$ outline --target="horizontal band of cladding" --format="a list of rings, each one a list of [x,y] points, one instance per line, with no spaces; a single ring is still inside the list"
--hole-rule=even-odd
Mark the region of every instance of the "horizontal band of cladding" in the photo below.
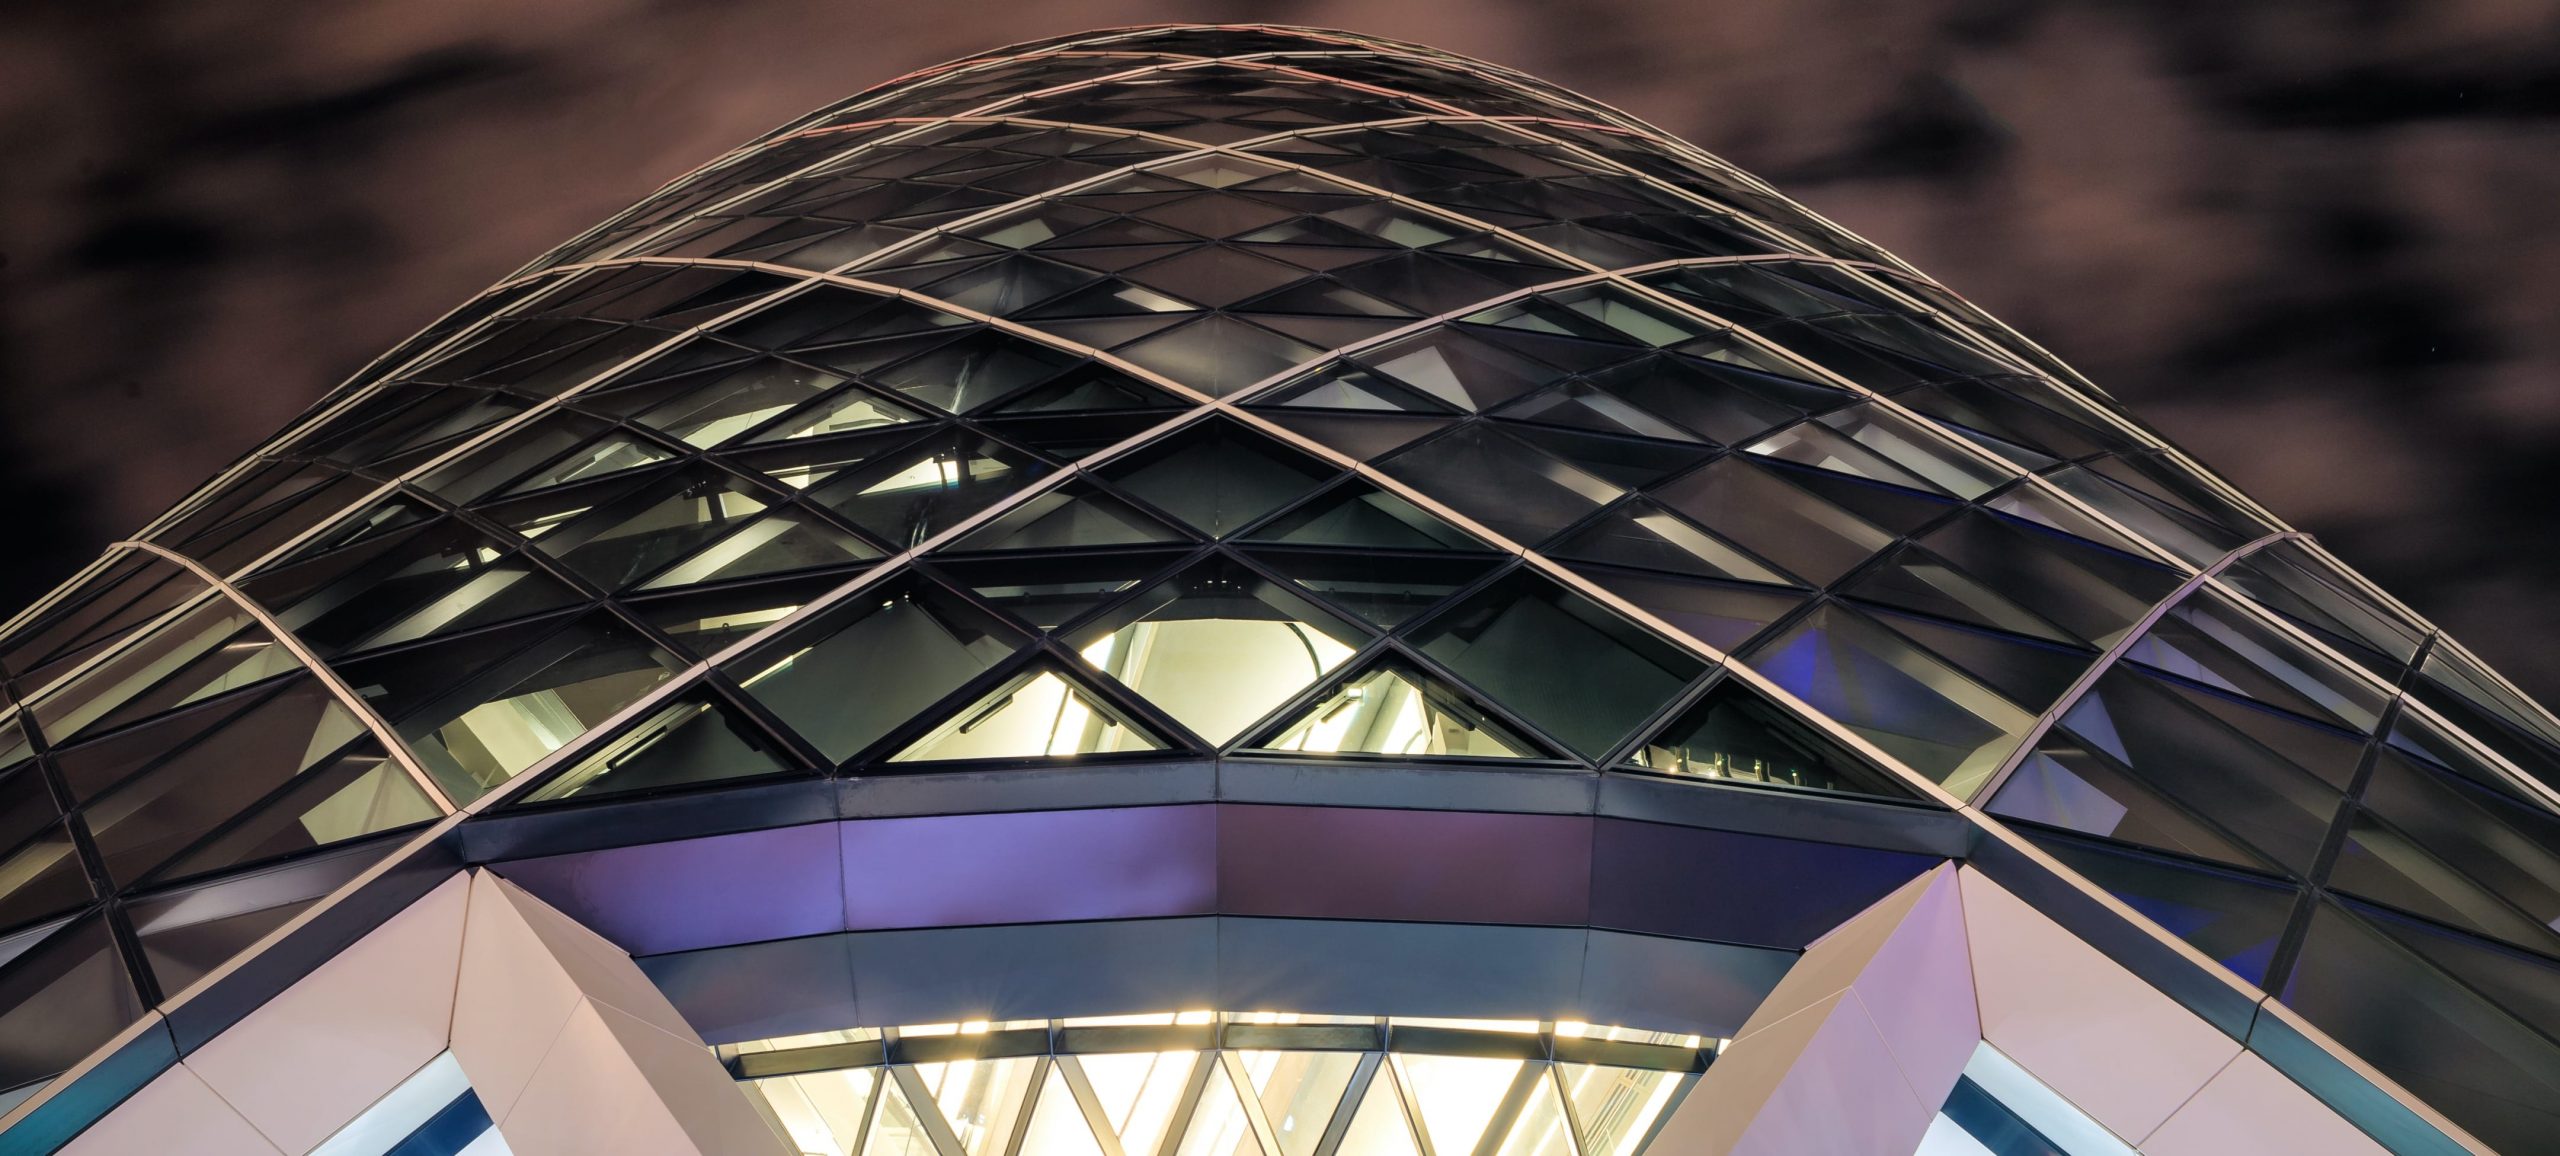
[[[1599,928],[1793,950],[1944,857],[1594,816],[1207,803],[1160,806],[844,820],[494,863],[500,873],[638,956],[840,932],[1215,915]]]
[[[1226,759],[952,771],[826,780],[798,780],[665,796],[493,813],[476,818],[455,832],[465,860],[485,863],[834,820],[1219,802],[1600,816],[1786,837],[1951,858],[1969,854],[1971,829],[1960,815],[1924,805],[1694,780],[1567,769],[1251,759]]]
[[[643,957],[637,962],[709,1043],[735,1042],[863,1025],[1117,1015],[1184,1007],[1293,1007],[1319,1013],[1537,1019],[1576,1018],[1725,1037],[1736,1031],[1798,956],[1792,951],[1590,929],[1201,916],[1180,918],[839,933]]]

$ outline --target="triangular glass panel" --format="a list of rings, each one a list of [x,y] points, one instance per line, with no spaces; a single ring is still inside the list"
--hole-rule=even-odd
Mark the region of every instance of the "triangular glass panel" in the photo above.
[[[1211,308],[1228,308],[1245,299],[1304,279],[1304,270],[1228,246],[1212,245],[1196,247],[1157,261],[1123,271],[1123,278]]]
[[[1187,404],[1157,387],[1103,365],[1087,365],[988,408],[989,414],[1081,413],[1174,408]]]
[[[1329,409],[1397,413],[1401,412],[1437,414],[1455,412],[1451,407],[1359,368],[1337,364],[1314,377],[1256,397],[1252,405],[1312,409]]]
[[[1275,1156],[1314,1156],[1344,1093],[1361,1063],[1358,1052],[1242,1050],[1236,1053],[1281,1149]]]
[[[999,331],[985,330],[877,372],[872,378],[882,385],[951,413],[974,412],[1051,378],[1076,363],[1074,355]]]
[[[1921,547],[1907,545],[1899,547],[1839,591],[1843,595],[1972,625],[1995,629],[2068,645],[2079,641],[1980,583],[1948,561]]]
[[[775,749],[777,744],[710,690],[693,690],[680,696],[524,797],[523,803],[539,803],[571,798],[584,799],[772,776],[794,771],[797,763]]]
[[[2254,741],[2203,711],[2177,687],[2119,668],[2102,677],[2055,725],[2060,735],[2105,756],[2141,785],[2224,830],[2275,861],[2303,871],[2313,862],[2341,804],[2341,793],[2327,778],[2352,765],[2358,750],[2352,741],[2331,737],[2328,757],[2306,765]]]
[[[1474,1152],[1525,1062],[1518,1059],[1391,1053],[1391,1058],[1414,1103],[1433,1152]]]
[[[1341,664],[1356,648],[1366,633],[1233,561],[1213,558],[1150,590],[1076,632],[1070,642],[1086,660],[1212,743],[1222,743]]]
[[[2364,814],[2355,817],[2326,881],[2330,888],[2547,954],[2560,954],[2560,941],[2553,929],[2523,914],[2458,869],[2430,853],[2396,828]]]
[[[545,624],[474,633],[430,646],[408,648],[342,666],[344,676],[392,725],[453,800],[468,801],[518,774],[674,676],[685,664],[600,610],[573,618],[553,630]]]
[[[2061,699],[2098,656],[2085,648],[2012,635],[1988,629],[1949,624],[1926,618],[1877,610],[1871,616],[1894,631],[1928,649],[2010,701],[2039,712]]]
[[[2030,523],[1975,509],[1925,533],[1917,542],[1989,591],[2099,647],[2112,646],[2138,620],[2179,586],[2180,576],[2155,562],[2094,544]]]
[[[29,704],[28,711],[51,743],[57,745],[93,727],[112,727],[152,716],[298,668],[300,664],[264,630],[251,624],[251,616],[226,599],[211,600],[139,639],[73,679],[55,685]]]
[[[1894,776],[1789,713],[1737,678],[1726,678],[1629,755],[1635,766],[1667,774],[1912,799],[1918,795]]]
[[[1105,1156],[1105,1152],[1057,1067],[1049,1068],[1024,1129],[1019,1150],[1027,1156]]]
[[[1380,628],[1393,628],[1475,581],[1494,565],[1493,557],[1473,554],[1394,555],[1369,552],[1306,551],[1269,549],[1249,551],[1250,556],[1272,570]]]
[[[1496,416],[1515,421],[1545,424],[1621,436],[1694,443],[1702,440],[1679,426],[1647,412],[1621,398],[1585,381],[1573,380],[1501,407]]]
[[[1055,320],[1198,312],[1200,305],[1114,276],[1064,295],[1020,315],[1028,322],[1043,323]],[[1078,254],[1062,252],[1061,257],[1076,260]]]
[[[1353,414],[1341,412],[1280,408],[1263,411],[1263,416],[1290,431],[1360,461],[1373,460],[1447,427],[1450,423],[1447,418],[1405,414]]]
[[[701,448],[722,443],[844,383],[845,376],[766,357],[638,414],[636,421]]]
[[[1641,487],[1696,466],[1714,452],[1701,444],[1627,438],[1558,427],[1501,421],[1505,433],[1608,482],[1625,487]]]
[[[2052,734],[2020,763],[1984,809],[2001,817],[2237,865],[2260,871],[2269,869],[2271,863],[2222,830],[2190,813],[2185,807],[2145,785],[2067,734]]]
[[[1701,580],[1689,580],[1576,563],[1570,568],[1686,635],[1730,654],[1801,603],[1807,594],[1770,587]]]
[[[237,866],[305,852],[365,836],[440,818],[444,814],[405,769],[383,753],[381,746],[369,738],[352,744],[299,776],[287,790],[175,860],[158,875],[168,879],[226,870]]]
[[[998,501],[1049,470],[1048,465],[1026,453],[978,435],[956,431],[866,462],[811,490],[809,499],[839,514],[880,541],[897,548],[912,546]]]
[[[1579,1124],[1582,1156],[1637,1156],[1685,1077],[1679,1072],[1560,1062],[1555,1068],[1573,1108],[1572,1117]]]
[[[1249,749],[1299,754],[1362,754],[1395,757],[1451,757],[1477,759],[1554,758],[1541,744],[1518,734],[1460,692],[1404,662],[1381,661],[1348,678],[1308,710],[1248,745]]]
[[[2363,807],[2429,853],[2531,916],[2542,927],[2560,927],[2560,818],[2543,807],[2475,786],[2400,756],[2395,750],[2379,749],[2362,798]]]
[[[882,557],[880,551],[856,538],[803,514],[784,509],[756,519],[642,583],[639,590],[657,590],[799,570],[841,566]]]
[[[1121,489],[1177,517],[1208,536],[1222,537],[1308,494],[1339,473],[1339,469],[1225,419],[1212,419],[1172,435],[1102,469],[1102,476]]]
[[[1136,364],[1213,396],[1228,395],[1322,354],[1324,349],[1224,315],[1211,315],[1116,349],[1117,354]]]
[[[1027,640],[1020,631],[936,585],[911,577],[851,598],[724,668],[784,723],[833,760],[848,759],[987,670]]]
[[[1261,527],[1247,537],[1247,541],[1306,546],[1335,546],[1367,549],[1484,551],[1490,548],[1448,522],[1366,482],[1354,479],[1344,482]]]
[[[1173,1156],[1273,1156],[1262,1153],[1242,1101],[1222,1064],[1212,1058],[1207,1061],[1209,1072]]]
[[[1021,621],[1046,631],[1071,622],[1099,605],[1118,601],[1121,595],[1163,572],[1183,551],[1147,550],[1020,557],[939,557],[933,568],[990,604]]]
[[[942,548],[947,553],[964,553],[1124,546],[1185,541],[1184,535],[1127,503],[1084,481],[1070,481],[1026,500]]]
[[[1508,1131],[1492,1156],[1580,1156],[1569,1126],[1568,1117],[1554,1081],[1542,1068],[1534,1077],[1527,1101],[1519,1107]]]
[[[93,798],[170,753],[187,747],[198,737],[223,724],[253,704],[264,701],[268,691],[254,690],[217,697],[204,703],[158,716],[135,725],[55,748],[50,758],[76,804]]]
[[[1651,502],[1639,500],[1623,505],[1541,551],[1551,557],[1606,563],[1694,576],[1790,586],[1791,580],[1735,547]]]
[[[1426,331],[1355,356],[1360,365],[1459,410],[1473,411],[1490,408],[1556,380],[1560,371],[1455,331],[1442,329]]]
[[[765,509],[769,498],[753,493],[726,475],[707,473],[681,479],[677,484],[606,506],[538,539],[535,547],[605,590],[618,590],[719,537],[730,536],[750,518]]]
[[[15,930],[87,905],[95,898],[89,871],[66,824],[48,823],[35,835],[11,849],[0,850],[0,931]],[[0,946],[8,943],[10,937],[0,936]],[[0,952],[0,964],[8,961],[5,952]]]
[[[208,733],[203,739],[91,803],[83,813],[99,855],[116,881],[132,884],[196,840],[250,808],[270,792],[320,764],[364,734],[364,726],[315,679],[304,676],[263,697],[257,704]]]
[[[1478,422],[1408,448],[1382,461],[1379,468],[1433,500],[1442,502],[1495,532],[1527,545],[1540,542],[1618,498],[1624,491],[1616,485],[1525,445]]]
[[[893,1081],[886,1069],[860,1067],[739,1081],[778,1124],[795,1152],[843,1156],[860,1151],[863,1130],[870,1122],[870,1106],[879,1086]]]
[[[939,1156],[942,1150],[932,1132],[949,1130],[939,1119],[938,1112],[929,1102],[924,1111],[936,1113],[929,1126],[904,1091],[903,1082],[892,1075],[884,1080],[879,1102],[861,1150],[867,1156]],[[884,1073],[894,1073],[894,1069],[884,1069]]]
[[[860,432],[926,420],[923,413],[858,388],[849,388],[801,408],[750,439],[750,443],[757,444]]]
[[[1628,621],[1594,601],[1527,570],[1518,570],[1413,628],[1412,642],[1480,693],[1589,758],[1599,758],[1704,670],[1704,661]]]
[[[283,626],[326,658],[361,647],[379,647],[582,602],[572,589],[500,549],[494,541],[462,523],[449,519],[409,531],[383,536],[297,566],[253,577],[242,588],[274,611]]]
[[[1175,1115],[1201,1053],[1168,1051],[1164,1052],[1098,1053],[1059,1058],[1059,1063],[1080,1065],[1109,1127],[1116,1133],[1123,1153],[1156,1153]]]
[[[2089,846],[2082,841],[2029,832],[2035,844],[2078,873],[2253,984],[2267,983],[2266,972],[2289,921],[2301,890],[2265,878],[2152,855],[2140,855]]]
[[[2383,694],[2336,664],[2259,623],[2219,593],[2198,588],[2163,615],[2124,654],[2126,660],[2357,732],[2369,732],[2377,723],[2385,703]]]
[[[1979,685],[1943,661],[1846,607],[1823,606],[1784,634],[1758,643],[1744,656],[1753,668],[1787,691],[1962,798],[1980,787],[2033,725],[2036,717]]]
[[[417,486],[459,505],[474,502],[540,464],[548,462],[581,445],[601,438],[612,428],[601,420],[557,409],[501,435],[497,440],[418,477]]]
[[[585,445],[535,470],[506,489],[504,495],[529,493],[555,486],[610,476],[668,460],[673,456],[668,450],[623,433],[615,432]]]
[[[1653,498],[1719,536],[1816,585],[1829,584],[1894,542],[1894,535],[1798,487],[1786,483],[1754,463],[1738,456],[1720,459],[1699,470],[1648,491]]]
[[[1019,1056],[916,1064],[911,1070],[919,1083],[927,1090],[966,1156],[1001,1156],[1006,1152],[1029,1104],[1032,1077],[1042,1068],[1041,1057]]]
[[[1738,445],[1814,410],[1851,399],[1854,395],[1725,361],[1688,357],[1665,352],[1591,373],[1580,385],[1619,400],[1643,414],[1657,416],[1720,444]]]
[[[1408,1119],[1392,1073],[1392,1065],[1383,1065],[1373,1078],[1336,1151],[1341,1156],[1422,1156],[1417,1134]]]
[[[1156,751],[1166,749],[1166,743],[1079,683],[1072,675],[1042,663],[1017,674],[993,690],[963,706],[934,728],[887,759],[890,764],[983,759],[1037,759]]]
[[[2222,572],[2222,580],[2316,634],[2353,657],[2362,651],[2382,658],[2385,670],[2414,658],[2427,628],[2367,595],[2350,577],[2300,542],[2288,540],[2272,544],[2241,559]]]
[[[1189,313],[1150,313],[1136,316],[1043,321],[1039,327],[1045,333],[1094,349],[1113,349],[1151,334],[1161,332],[1196,316]]]

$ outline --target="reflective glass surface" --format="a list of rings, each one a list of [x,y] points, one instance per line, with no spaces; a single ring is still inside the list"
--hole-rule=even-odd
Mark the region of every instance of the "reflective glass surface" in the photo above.
[[[2534,1058],[2550,1022],[2534,979],[2560,958],[2560,724],[2455,643],[2125,415],[2096,387],[1958,297],[1731,167],[1589,99],[1447,54],[1344,34],[1247,26],[1112,33],[1013,49],[903,78],[766,134],[557,247],[361,373],[100,562],[0,628],[0,1038],[14,1039],[0,1099],[32,1089],[316,895],[177,908],[171,900],[381,849],[465,806],[613,809],[664,793],[754,791],[790,777],[1044,773],[1143,759],[1468,763],[1843,809],[1934,806],[1932,783],[2027,837],[2244,980],[2275,992],[2468,1128],[2524,1136],[2531,1093],[2466,1074],[2479,1055]],[[995,1156],[998,1131],[1110,1156],[1329,1156],[1286,1119],[1328,1097],[1331,1151],[1627,1156],[1565,1064],[1503,1096],[1507,1133],[1427,1091],[1477,1056],[1336,1067],[1233,1051],[1207,1081],[1190,1060],[876,1072],[861,1091],[863,1150]],[[2439,1019],[2394,1019],[2401,974]],[[1178,1140],[1159,1077],[1190,1096]]]

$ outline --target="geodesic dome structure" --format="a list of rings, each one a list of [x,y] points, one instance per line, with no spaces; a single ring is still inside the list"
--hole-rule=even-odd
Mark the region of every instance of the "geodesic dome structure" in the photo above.
[[[739,147],[521,269],[373,366],[0,632],[0,1144],[127,1152],[158,1136],[255,1152],[583,1151],[609,1131],[640,1150],[1118,1156],[1629,1156],[1638,1151],[2001,1151],[2560,1151],[2560,723],[2435,629],[2150,431],[2094,385],[1930,279],[1733,168],[1619,111],[1481,62],[1350,34],[1253,26],[1125,30],[1023,45],[903,77]]]

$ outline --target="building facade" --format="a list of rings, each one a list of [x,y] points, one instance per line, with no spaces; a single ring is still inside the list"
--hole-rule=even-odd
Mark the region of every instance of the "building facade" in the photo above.
[[[830,1156],[1623,1156],[1701,1153],[2560,1153],[2560,723],[2431,626],[2155,435],[2092,383],[1933,281],[1730,166],[1623,113],[1488,64],[1347,33],[1239,25],[1125,30],[1023,45],[906,76],[741,146],[530,264],[388,355],[0,632],[0,1152],[283,1154],[815,1153]]]

